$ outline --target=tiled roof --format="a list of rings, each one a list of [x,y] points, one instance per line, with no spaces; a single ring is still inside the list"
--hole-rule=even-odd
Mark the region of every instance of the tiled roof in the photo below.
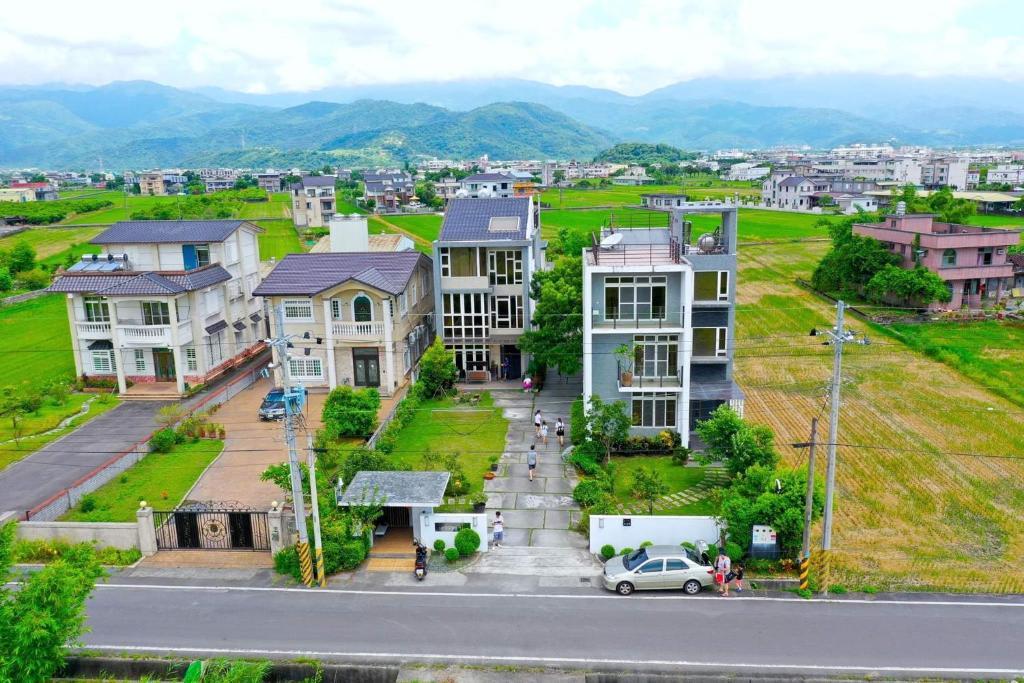
[[[507,182],[515,180],[514,176],[501,173],[479,173],[465,177],[462,182],[486,182],[505,181]]]
[[[46,291],[69,293],[91,293],[109,296],[126,295],[172,295],[187,291],[199,290],[231,279],[231,274],[217,263],[191,271],[160,272],[156,271],[137,272],[97,273],[90,272],[68,273],[60,277]]]
[[[781,181],[779,184],[780,187],[791,186],[795,187],[807,181],[808,179],[802,176],[790,176]]]
[[[391,507],[412,507],[417,506],[432,507],[443,502],[444,494],[450,475],[447,471],[360,471],[352,479],[338,503],[341,506],[362,505],[375,500]]]
[[[1008,261],[1014,266],[1015,270],[1024,270],[1024,253],[1014,253],[1007,256]]]
[[[262,232],[259,227],[244,220],[231,219],[223,220],[122,221],[115,224],[89,242],[93,244],[145,243],[173,243],[222,242],[243,224]]]
[[[415,251],[397,252],[360,252],[297,254],[286,255],[254,291],[256,296],[289,295],[299,295],[310,296],[339,285],[350,280],[358,281],[391,294],[398,294],[404,291],[411,276],[418,264],[430,261],[426,256]]]
[[[303,176],[301,183],[303,187],[323,187],[328,186],[333,187],[335,184],[335,178],[332,176]]]
[[[530,197],[519,198],[461,198],[450,201],[446,210],[439,241],[468,241],[521,240],[527,239],[527,228],[531,204]],[[492,225],[491,218],[514,218],[518,218],[518,227],[513,230],[496,230],[497,224]]]

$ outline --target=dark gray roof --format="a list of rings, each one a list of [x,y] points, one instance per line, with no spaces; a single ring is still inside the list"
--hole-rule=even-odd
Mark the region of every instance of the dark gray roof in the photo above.
[[[791,176],[786,178],[778,184],[780,187],[787,186],[792,186],[796,187],[805,182],[808,182],[808,179],[802,176]]]
[[[109,340],[95,340],[87,345],[88,350],[109,350],[113,349],[113,343]]]
[[[443,242],[448,241],[522,240],[527,239],[527,227],[531,202],[526,196],[518,198],[462,198],[450,200],[446,211],[439,239]],[[518,228],[514,230],[491,230],[491,218],[518,217]]]
[[[743,398],[744,394],[738,385],[731,381],[703,382],[695,381],[690,384],[690,396],[691,400],[700,400],[704,401],[717,400],[738,400]]]
[[[222,319],[214,323],[205,327],[205,331],[209,334],[213,334],[227,328],[228,326],[227,322]]]
[[[244,224],[255,230],[262,232],[259,227],[244,220],[231,219],[223,220],[122,221],[115,224],[89,242],[93,244],[144,243],[182,243],[221,242],[228,238],[234,231]]]
[[[334,187],[336,179],[332,176],[303,176],[301,183],[304,187],[323,187],[327,186]]]
[[[155,271],[137,272],[124,271],[115,273],[102,273],[82,272],[65,274],[56,280],[47,290],[52,292],[101,294],[105,296],[129,295],[172,295],[187,291],[196,291],[231,279],[231,274],[217,263],[191,271],[159,272]]]
[[[247,326],[245,322],[240,320],[232,323],[232,327],[236,330],[240,331],[244,331]]]
[[[348,506],[375,501],[386,507],[433,507],[442,503],[446,486],[450,476],[450,472],[414,471],[360,471],[355,476],[339,501],[339,505]]]
[[[478,173],[465,177],[462,182],[503,182],[501,181],[510,182],[516,180],[512,175],[508,175],[501,173]]]
[[[360,252],[292,254],[285,256],[254,291],[255,296],[290,295],[310,296],[352,280],[374,287],[391,294],[400,294],[405,288],[414,270],[420,262],[430,263],[430,259],[424,255],[414,251],[398,252]]]
[[[400,171],[395,172],[370,172],[364,173],[364,182],[388,181],[394,183],[412,182],[412,177],[407,173]]]

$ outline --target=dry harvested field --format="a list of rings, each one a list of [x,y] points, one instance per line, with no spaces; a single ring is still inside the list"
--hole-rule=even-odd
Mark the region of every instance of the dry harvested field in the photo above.
[[[834,548],[834,580],[852,589],[864,587],[974,591],[1024,591],[1024,458],[1024,437],[1024,410],[953,369],[883,335],[873,333],[871,346],[848,346],[844,358],[843,407],[840,420]],[[811,417],[820,414],[821,442],[827,435],[826,385],[831,373],[832,350],[807,334],[812,326],[830,326],[835,308],[793,284],[793,277],[807,277],[828,244],[801,243],[743,248],[740,260],[736,375],[746,394],[746,416],[773,427],[786,462],[802,465],[807,455],[785,444],[807,440]],[[853,330],[871,332],[863,322],[847,318]],[[819,472],[824,473],[824,449],[820,449]]]

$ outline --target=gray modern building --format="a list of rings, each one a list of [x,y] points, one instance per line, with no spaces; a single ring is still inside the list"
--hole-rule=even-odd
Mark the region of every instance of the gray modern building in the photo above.
[[[679,431],[686,446],[696,421],[706,418],[719,404],[728,403],[741,412],[743,395],[732,379],[735,319],[736,251],[738,209],[735,203],[714,201],[690,202],[681,196],[668,203],[661,194],[662,202],[646,201],[647,207],[666,211],[665,227],[634,227],[613,224],[603,229],[598,242],[584,251],[584,399],[597,395],[606,401],[626,401],[633,419],[633,433],[649,435],[665,429]],[[721,222],[715,230],[694,236],[688,215],[717,213]]]
[[[498,378],[503,373],[508,378],[518,378],[526,367],[527,359],[522,357],[516,343],[531,319],[530,283],[534,273],[544,268],[544,244],[540,238],[539,210],[530,197],[516,198],[457,198],[449,201],[438,241],[433,242],[435,307],[439,333],[447,347],[455,352],[456,363],[464,379]]]

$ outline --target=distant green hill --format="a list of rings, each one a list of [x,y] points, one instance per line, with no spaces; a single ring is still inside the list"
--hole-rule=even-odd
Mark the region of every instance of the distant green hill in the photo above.
[[[643,164],[656,163],[675,163],[695,159],[698,155],[667,144],[637,143],[618,143],[611,148],[602,151],[595,157],[595,161],[613,163]]]

